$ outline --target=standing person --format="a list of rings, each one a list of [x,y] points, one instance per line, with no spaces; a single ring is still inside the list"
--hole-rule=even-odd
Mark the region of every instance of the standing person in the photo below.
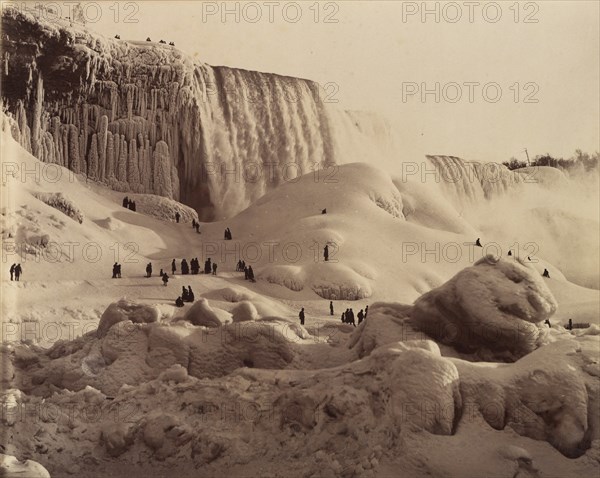
[[[217,275],[217,265],[218,264],[214,263],[212,265],[212,275]]]
[[[477,238],[475,244],[475,246],[482,247],[482,245],[480,241],[480,238]]]
[[[163,278],[162,277],[164,273],[163,269],[161,267],[159,275],[159,277]]]
[[[248,266],[248,275],[249,279],[251,282],[255,282],[254,272],[253,271],[252,266]]]
[[[179,223],[180,217],[180,216],[179,212],[176,212],[175,215],[176,222]]]
[[[349,309],[350,318],[350,322],[355,328],[356,326],[354,313],[352,309],[352,308]]]
[[[333,316],[334,314],[334,308],[333,303],[331,300],[329,305],[330,311],[330,315]]]
[[[568,330],[572,330],[573,328],[573,324],[572,319],[569,319],[568,322],[567,328]]]
[[[199,229],[200,225],[199,223],[196,223],[195,228],[197,233],[200,234],[200,233]]]
[[[303,325],[305,324],[305,319],[304,308],[302,308],[299,314],[300,324]]]
[[[17,264],[14,271],[15,275],[15,281],[20,281],[20,277],[22,273],[22,271],[21,264]]]
[[[121,278],[122,277],[121,274],[121,264],[117,264],[117,278]]]
[[[176,271],[176,262],[174,258],[171,265],[172,273],[172,275],[175,275]]]
[[[132,204],[131,210],[135,212],[136,210],[136,205],[135,201],[132,201],[131,206]]]
[[[130,207],[129,206],[129,200],[127,196],[125,196],[124,200],[123,198],[122,206],[126,208]]]
[[[152,274],[152,267],[151,263],[148,263],[146,267],[146,269],[147,277],[150,278]]]
[[[194,228],[195,230],[196,224],[195,217],[194,219],[193,217],[192,224],[192,228]]]
[[[13,281],[14,271],[15,273],[16,264],[13,263],[10,268],[10,280]]]
[[[112,273],[112,278],[117,278],[117,263],[115,262],[113,266]]]
[[[245,280],[248,280],[249,278],[249,271],[248,267],[244,267]]]
[[[328,246],[327,244],[324,248],[324,260],[327,261],[328,261],[329,255],[329,251]]]
[[[359,326],[362,322],[364,318],[364,314],[362,308],[358,313],[357,315],[358,319],[358,324]]]
[[[228,240],[232,240],[232,234],[229,228],[227,228]]]
[[[550,278],[549,271],[545,268],[543,273],[543,277]]]
[[[189,266],[185,258],[181,260],[181,273],[182,275],[186,275],[189,274]]]
[[[188,294],[189,302],[194,302],[195,298],[194,294],[191,288],[192,287],[188,285]]]
[[[168,273],[163,273],[162,275],[162,279],[164,286],[168,286],[167,285],[169,278],[167,274]]]
[[[342,323],[345,323],[346,321],[346,315],[345,310],[343,313],[342,311],[341,318]]]
[[[188,292],[184,285],[183,287],[182,285],[182,292],[181,297],[183,301],[184,302],[188,302],[189,300]]]
[[[368,312],[369,306],[367,305],[365,309],[364,318],[364,320],[366,320]]]
[[[211,272],[212,267],[211,260],[209,257],[205,262],[205,266],[204,270],[205,274],[210,274]]]

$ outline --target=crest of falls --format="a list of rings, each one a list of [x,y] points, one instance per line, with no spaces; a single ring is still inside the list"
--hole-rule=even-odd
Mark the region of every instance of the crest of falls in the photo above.
[[[427,160],[432,164],[435,171],[435,181],[440,184],[446,196],[459,211],[470,203],[475,203],[501,195],[514,186],[525,181],[526,177],[508,169],[504,165],[496,163],[470,162],[457,157],[438,155],[428,155]]]
[[[7,8],[2,11],[2,103],[6,114],[2,123],[20,144],[42,161],[59,164],[120,191],[157,194],[176,199],[195,208],[203,220],[219,219],[235,214],[281,182],[336,163],[358,161],[383,153],[391,144],[389,126],[375,115],[336,110],[333,97],[312,81],[224,67],[213,67],[196,62],[174,47],[150,42],[131,42],[106,38],[63,20],[50,21],[31,12]]]

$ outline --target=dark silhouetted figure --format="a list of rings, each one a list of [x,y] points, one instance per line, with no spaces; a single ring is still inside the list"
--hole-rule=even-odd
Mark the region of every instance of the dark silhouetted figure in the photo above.
[[[568,324],[566,328],[569,330],[572,330],[573,328],[573,326],[572,319],[569,319],[568,322]]]
[[[115,262],[113,266],[112,273],[112,278],[117,278],[117,263]]]
[[[346,309],[346,311],[344,313],[344,323],[350,323],[350,309]]]
[[[176,212],[175,217],[177,223],[179,223],[180,217],[180,216],[179,212]]]
[[[364,320],[366,320],[368,312],[368,310],[369,306],[367,305],[365,309],[364,318]]]
[[[325,210],[324,208],[322,211],[322,214],[326,214],[327,212],[326,208]]]
[[[149,42],[151,42],[151,38],[149,37],[147,37],[146,41]]]
[[[148,263],[146,267],[146,273],[148,278],[151,277],[152,273],[152,267],[151,263]]]
[[[480,241],[480,237],[479,239],[478,237],[475,243],[476,246],[481,247],[482,247],[482,245]]]
[[[165,41],[161,39],[159,42],[161,44],[166,44],[166,42]]]
[[[253,271],[252,266],[249,266],[248,269],[248,275],[249,279],[251,282],[255,282],[254,272]]]
[[[328,261],[329,255],[329,251],[328,246],[327,244],[324,248],[324,260],[327,261]]]
[[[300,324],[303,325],[305,324],[305,319],[304,308],[302,308],[299,314]]]
[[[196,222],[194,218],[192,221],[192,228],[195,228],[196,226]]]
[[[162,277],[164,273],[163,269],[161,268],[159,273],[159,277],[163,278]]]
[[[544,269],[543,274],[542,273],[543,277],[550,278],[550,277],[549,273],[547,269]]]
[[[189,302],[188,292],[184,285],[183,287],[182,285],[182,293],[181,297],[184,303],[185,302]]]
[[[10,280],[13,281],[14,271],[15,273],[16,264],[13,263],[10,268]]]
[[[355,318],[354,314],[352,309],[349,309],[350,318],[348,319],[350,320],[349,323],[356,327]]]
[[[183,259],[181,263],[181,274],[183,275],[185,275],[189,274],[189,266],[186,260],[187,259]]]
[[[162,274],[162,279],[164,286],[167,286],[169,277],[166,272]]]
[[[334,308],[333,303],[331,300],[329,305],[330,311],[330,315],[333,316],[334,314]]]
[[[120,39],[121,38],[120,35],[117,34],[117,36],[116,34],[114,38],[116,39]]]
[[[214,263],[212,265],[212,275],[216,275],[217,273],[217,265],[218,264]]]
[[[176,262],[174,258],[171,265],[172,273],[172,275],[175,275],[176,269]]]
[[[227,240],[232,240],[232,237],[231,232],[229,228],[226,228],[224,232],[224,239]]]
[[[508,252],[508,256],[512,256],[512,252],[510,249]]]
[[[229,228],[227,228],[228,240],[232,240],[232,234]]]
[[[194,302],[195,298],[194,294],[191,288],[192,287],[188,285],[188,296],[189,302]]]
[[[173,42],[169,42],[170,47],[171,46],[175,46],[175,43]]]
[[[358,313],[357,315],[358,319],[358,324],[359,326],[362,322],[364,318],[364,314],[362,308]]]
[[[132,201],[131,204],[131,210],[135,212],[136,210],[136,205],[135,201]]]
[[[342,311],[341,318],[342,323],[345,323],[346,321],[346,314],[347,313],[343,312]]]
[[[184,302],[182,298],[180,297],[179,296],[176,300],[176,306],[178,307],[182,307],[184,306]]]
[[[211,259],[209,258],[205,261],[204,272],[206,274],[210,274],[212,269]]]
[[[128,208],[129,208],[129,200],[127,196],[123,199],[123,204],[122,202],[123,207]]]
[[[551,324],[549,320],[550,319],[547,319],[543,322],[547,325],[548,325],[549,328],[551,328]]]
[[[199,223],[196,223],[195,228],[197,233],[200,234],[200,233],[199,229],[200,225]]]
[[[15,277],[15,281],[20,281],[20,277],[22,273],[22,269],[21,264],[17,264],[14,271]]]
[[[121,264],[117,264],[117,278],[121,278],[122,277],[121,274]]]
[[[248,280],[249,278],[249,272],[248,267],[246,267],[244,268],[245,280]]]

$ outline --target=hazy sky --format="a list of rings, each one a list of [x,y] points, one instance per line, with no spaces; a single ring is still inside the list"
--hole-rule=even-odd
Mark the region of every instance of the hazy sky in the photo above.
[[[600,10],[598,1],[484,2],[426,2],[429,13],[423,18],[422,2],[389,1],[289,2],[214,2],[144,1],[115,3],[101,3],[101,20],[88,22],[88,27],[109,36],[119,33],[123,39],[166,39],[203,62],[309,78],[328,86],[328,91],[344,108],[374,110],[385,114],[398,129],[402,153],[407,159],[418,158],[427,153],[459,155],[467,159],[504,160],[514,156],[524,159],[525,146],[532,156],[546,152],[567,157],[577,148],[589,151],[599,150],[600,86]],[[94,18],[96,7],[86,7],[87,17]],[[424,97],[420,96],[423,85],[432,92]],[[125,23],[127,14],[139,23]],[[439,98],[434,94],[438,82]]]

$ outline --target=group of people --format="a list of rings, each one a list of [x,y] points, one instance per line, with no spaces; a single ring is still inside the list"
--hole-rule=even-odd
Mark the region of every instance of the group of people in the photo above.
[[[168,43],[164,40],[163,39],[159,40],[159,44],[164,44]],[[175,46],[175,43],[172,41],[171,40],[168,44],[171,46]],[[147,37],[146,41],[148,42],[152,42],[151,38],[149,37]],[[115,35],[116,40],[117,39],[120,39],[120,35]]]
[[[193,227],[196,231],[196,232],[200,234],[200,230],[199,229],[200,225],[201,224],[194,219],[192,221],[192,229]]]
[[[542,276],[546,278],[550,278],[549,272],[546,267],[544,270],[542,274]],[[480,241],[480,238],[477,238],[475,242],[475,246],[482,247],[483,247]],[[510,249],[508,252],[508,256],[512,256],[512,252]],[[527,260],[530,262],[532,261],[530,257],[531,256],[527,256]]]
[[[232,236],[231,232],[229,228],[226,228],[224,232],[224,239],[227,240],[232,240]]]
[[[118,264],[116,261],[113,265],[112,272],[112,278],[121,278],[121,264]]]
[[[181,296],[178,297],[175,302],[177,307],[183,307],[185,302],[188,302],[193,303],[195,299],[194,294],[191,288],[192,287],[188,285],[187,290],[185,286],[182,286],[182,292]]]
[[[191,269],[192,276],[200,273],[200,266],[198,258],[191,258],[189,265],[186,259],[182,259],[181,264],[181,275],[188,275]],[[217,275],[217,264],[213,262],[212,263],[209,257],[204,264],[204,274],[208,274]],[[177,270],[176,260],[173,258],[171,265],[172,274],[174,275]]]
[[[350,324],[356,327],[357,325],[355,321],[355,317],[353,309],[349,308],[341,314],[341,319],[342,323]],[[367,318],[368,310],[368,304],[364,311],[364,313],[362,308],[356,316],[358,320],[358,326]],[[330,302],[330,311],[333,308]]]
[[[135,201],[130,200],[127,196],[123,199],[123,207],[127,208],[133,211],[136,211],[136,205]]]
[[[13,281],[19,281],[22,273],[22,268],[20,263],[18,264],[12,264],[10,268],[10,280]]]

